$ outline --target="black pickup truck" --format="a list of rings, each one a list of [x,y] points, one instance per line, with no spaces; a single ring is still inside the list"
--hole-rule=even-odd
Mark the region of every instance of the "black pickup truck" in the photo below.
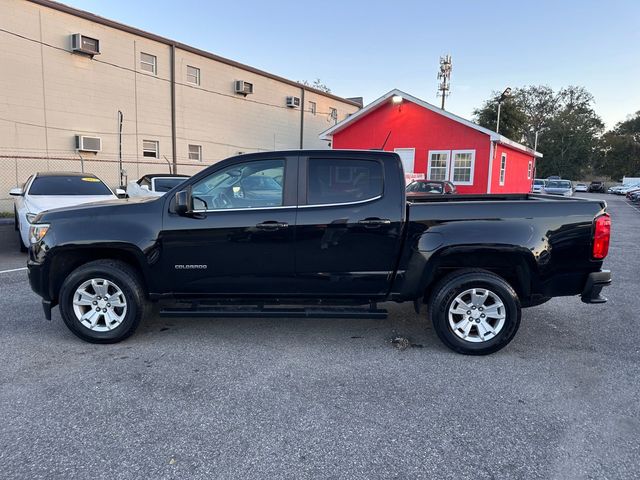
[[[439,339],[456,352],[485,355],[504,347],[514,336],[520,324],[521,308],[540,304],[554,296],[580,296],[585,303],[600,303],[606,301],[599,293],[610,281],[610,272],[600,269],[609,247],[610,220],[604,202],[526,194],[426,196],[407,202],[401,160],[396,154],[376,151],[283,151],[236,156],[209,167],[159,198],[117,200],[42,212],[31,229],[29,277],[33,290],[42,297],[46,317],[50,320],[52,307],[59,305],[62,318],[71,331],[84,340],[97,343],[117,342],[133,334],[152,302],[159,302],[161,316],[384,317],[387,312],[376,305],[381,301],[413,302],[417,312],[424,302]]]

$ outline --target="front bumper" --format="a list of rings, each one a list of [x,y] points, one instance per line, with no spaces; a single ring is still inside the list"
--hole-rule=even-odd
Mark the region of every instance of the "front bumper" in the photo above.
[[[46,320],[51,320],[51,309],[56,306],[57,302],[51,299],[48,286],[48,279],[45,264],[37,262],[30,259],[27,264],[28,270],[28,277],[30,285],[33,291],[41,297],[42,297],[42,304]]]
[[[607,298],[602,296],[601,292],[603,288],[611,284],[611,272],[608,270],[602,270],[602,271],[590,273],[588,277],[581,295],[581,300],[585,303],[603,303],[607,302]]]

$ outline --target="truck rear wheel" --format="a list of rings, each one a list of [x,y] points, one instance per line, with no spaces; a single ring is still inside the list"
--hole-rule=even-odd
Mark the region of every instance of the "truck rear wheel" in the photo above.
[[[473,355],[486,355],[502,349],[513,339],[519,327],[521,318],[521,308],[517,294],[504,279],[488,271],[482,270],[461,270],[445,276],[434,288],[429,300],[429,315],[437,335],[446,346],[459,353]]]
[[[141,282],[136,272],[124,262],[104,259],[90,262],[77,268],[65,280],[61,288],[59,298],[61,316],[69,329],[79,338],[92,343],[115,343],[125,339],[134,333],[146,311],[148,303],[143,294],[144,290]]]

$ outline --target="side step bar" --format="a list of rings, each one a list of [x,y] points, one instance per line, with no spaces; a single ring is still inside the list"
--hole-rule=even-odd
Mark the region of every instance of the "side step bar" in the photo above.
[[[378,309],[374,303],[369,308],[347,307],[290,307],[228,306],[207,306],[194,304],[190,307],[173,307],[160,309],[159,315],[163,317],[200,317],[223,318],[341,318],[378,319],[386,319],[388,314],[386,309]]]

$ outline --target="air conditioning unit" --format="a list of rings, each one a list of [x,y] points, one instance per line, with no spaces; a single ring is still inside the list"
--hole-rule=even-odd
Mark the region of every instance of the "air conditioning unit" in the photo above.
[[[241,94],[247,96],[245,95],[251,94],[254,92],[253,85],[252,83],[241,80],[236,80],[235,82],[234,89],[235,93]]]
[[[301,103],[301,101],[299,97],[291,96],[287,96],[286,99],[286,106],[292,108],[300,107]]]
[[[86,54],[92,56],[100,54],[99,44],[99,40],[77,33],[71,36],[71,49],[73,52],[77,52]]]
[[[101,151],[101,138],[97,137],[92,137],[79,135],[75,135],[75,149],[78,151],[88,152],[92,152],[96,153]]]

